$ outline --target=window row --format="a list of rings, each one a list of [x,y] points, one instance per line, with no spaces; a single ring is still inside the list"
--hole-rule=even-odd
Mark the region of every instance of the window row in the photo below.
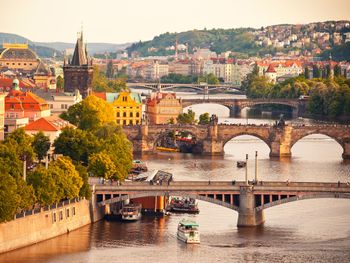
[[[128,113],[127,112],[123,112],[122,115],[122,117],[129,117],[134,118],[132,117],[134,117],[134,113],[132,112],[129,113],[129,116],[128,115]],[[139,118],[140,117],[140,113],[138,112],[136,112],[135,117]],[[116,117],[121,117],[121,113],[119,112],[117,112]]]
[[[57,222],[58,219],[59,221],[63,220],[63,211],[65,211],[65,218],[69,218],[71,213],[71,217],[72,216],[76,216],[74,215],[76,214],[75,207],[73,207],[71,208],[71,212],[70,214],[70,209],[68,208],[64,210],[59,211],[56,216],[56,212],[55,211],[52,215],[52,221],[53,223]]]

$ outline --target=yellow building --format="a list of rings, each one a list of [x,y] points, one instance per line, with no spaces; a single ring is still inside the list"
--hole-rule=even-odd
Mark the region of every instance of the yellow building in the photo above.
[[[142,112],[142,102],[140,94],[136,93],[126,92],[128,91],[123,91],[118,94],[118,96],[116,99],[113,103],[114,106],[116,110],[116,120],[117,124],[124,125],[134,125],[141,124]]]
[[[178,115],[182,113],[183,109],[182,108],[182,103],[181,99],[176,98],[176,93],[162,93],[158,92],[156,93],[152,93],[150,97],[146,100],[146,112],[148,119],[151,124],[167,124],[172,118],[176,122]]]

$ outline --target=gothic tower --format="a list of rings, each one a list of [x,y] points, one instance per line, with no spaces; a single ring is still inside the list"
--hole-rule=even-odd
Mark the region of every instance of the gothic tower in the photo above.
[[[93,71],[92,62],[91,58],[89,58],[87,53],[86,46],[83,41],[83,32],[81,32],[77,40],[73,56],[70,62],[66,63],[65,59],[63,69],[64,73],[64,92],[75,92],[77,89],[81,93],[83,98],[84,98],[90,94],[92,90],[92,83]]]

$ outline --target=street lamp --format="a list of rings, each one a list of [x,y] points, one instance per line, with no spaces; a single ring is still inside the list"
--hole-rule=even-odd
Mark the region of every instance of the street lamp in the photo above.
[[[245,185],[248,185],[248,154],[246,154],[246,164],[245,168],[246,166],[245,173]]]

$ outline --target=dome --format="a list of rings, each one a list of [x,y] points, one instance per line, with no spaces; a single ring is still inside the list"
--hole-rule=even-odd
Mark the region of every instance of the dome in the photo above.
[[[29,48],[25,49],[19,48],[8,48],[4,50],[0,56],[0,58],[5,59],[27,60],[36,60],[38,59],[36,54],[31,50]]]

